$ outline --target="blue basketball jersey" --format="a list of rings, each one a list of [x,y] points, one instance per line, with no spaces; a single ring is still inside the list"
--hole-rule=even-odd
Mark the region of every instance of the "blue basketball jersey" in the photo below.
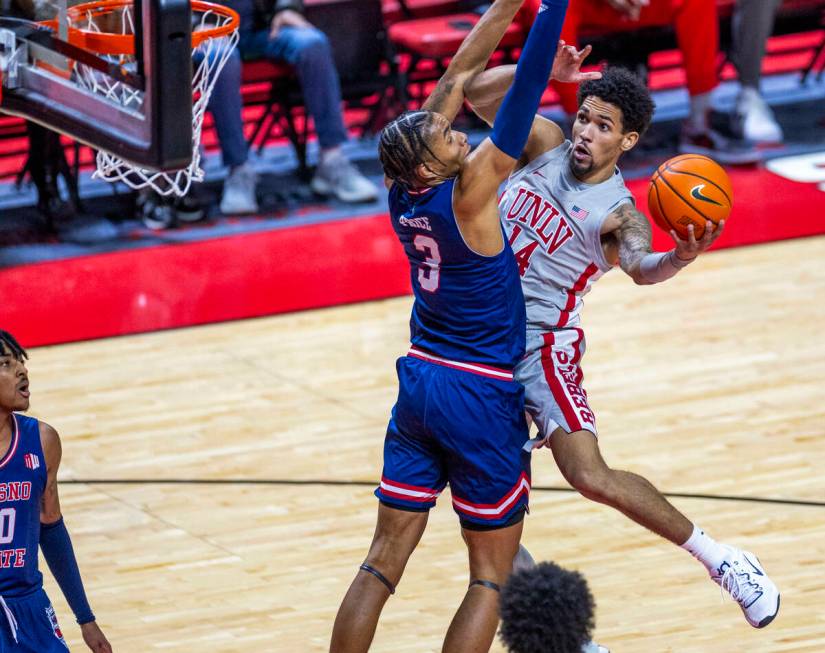
[[[8,450],[0,461],[0,595],[6,598],[25,595],[42,587],[42,575],[38,568],[38,555],[40,524],[40,502],[47,483],[47,471],[40,438],[39,420],[13,413],[13,433]]]
[[[526,326],[525,306],[515,257],[505,237],[503,251],[496,256],[483,256],[471,250],[462,237],[452,207],[452,198],[455,178],[441,184],[418,193],[408,191],[399,184],[393,184],[389,193],[389,209],[393,227],[403,245],[410,264],[412,286],[415,297],[410,323],[412,344],[446,359],[481,363],[512,370],[524,354]]]

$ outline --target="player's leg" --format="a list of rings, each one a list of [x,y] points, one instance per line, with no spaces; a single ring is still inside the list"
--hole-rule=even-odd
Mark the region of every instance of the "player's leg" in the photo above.
[[[568,433],[559,427],[550,437],[550,447],[560,471],[567,481],[581,494],[589,499],[614,507],[639,524],[679,546],[687,541],[693,531],[693,524],[680,512],[646,479],[634,473],[610,468],[605,462],[600,452],[597,439],[592,432],[585,430]]]
[[[384,605],[400,580],[408,560],[423,534],[427,522],[428,512],[411,512],[393,508],[381,503],[379,507],[376,531],[368,554],[351,585],[340,607],[334,623],[330,651],[337,653],[352,653],[368,651],[376,630],[379,617]]]
[[[410,358],[403,358],[398,361],[399,394],[388,427],[384,443],[384,461],[381,482],[375,493],[380,500],[376,530],[367,556],[357,573],[339,609],[333,629],[330,651],[336,653],[354,653],[367,651],[373,638],[382,608],[400,580],[408,559],[424,532],[429,511],[435,504],[437,497],[446,484],[445,469],[438,446],[432,442],[423,417],[433,370],[430,364]]]
[[[528,343],[529,352],[516,369],[516,378],[525,385],[527,407],[542,436],[550,435],[549,444],[561,473],[574,488],[588,498],[614,507],[645,527],[677,544],[683,544],[690,536],[694,526],[680,513],[645,479],[629,472],[614,470],[607,466],[599,451],[595,416],[588,403],[580,363],[586,347],[583,331],[577,327],[549,333]]]
[[[470,573],[470,584],[464,598],[449,627],[442,651],[448,653],[489,652],[499,621],[499,591],[512,571],[514,558],[518,550],[523,524],[523,511],[515,524],[495,530],[475,530],[463,528],[462,533],[468,548]]]
[[[683,0],[677,3],[672,0],[658,0],[663,4],[669,4],[676,8],[674,12],[674,24],[678,45],[682,54],[685,70],[687,87],[692,98],[710,92],[718,85],[717,62],[719,51],[718,13],[715,0]]]
[[[595,417],[589,407],[579,364],[585,348],[583,334],[578,328],[556,333],[545,346],[528,354],[517,369],[517,377],[526,386],[527,406],[542,435],[550,433],[549,445],[558,466],[565,479],[583,496],[617,509],[634,521],[688,551],[704,565],[713,579],[727,589],[743,610],[749,623],[756,627],[764,627],[776,616],[779,603],[779,592],[752,554],[714,541],[679,511],[646,479],[634,473],[610,468],[603,459],[598,445]]]
[[[686,550],[704,565],[712,579],[730,593],[731,597],[738,602],[749,624],[758,628],[766,626],[775,618],[779,608],[780,595],[776,586],[767,575],[755,555],[732,546],[716,542],[681,513],[646,479],[634,473],[608,467],[600,453],[596,437],[589,430],[568,433],[559,427],[550,438],[550,446],[559,469],[570,484],[586,498],[612,506],[636,522]]]
[[[334,147],[346,142],[348,138],[341,110],[341,95],[340,84],[329,39],[323,32],[313,27],[283,27],[274,38],[270,38],[266,51],[267,56],[275,60],[284,61],[295,67],[303,91],[304,101],[308,112],[314,119],[319,142],[322,148]]]
[[[499,589],[510,575],[518,549],[523,517],[527,509],[530,483],[530,453],[523,448],[529,437],[524,414],[524,389],[517,382],[494,380],[446,368],[433,383],[432,393],[441,399],[428,405],[428,419],[436,432],[436,439],[445,452],[454,508],[460,517],[463,536],[468,548],[470,573],[468,589],[446,635],[443,649],[446,653],[488,651],[495,635],[498,622]]]

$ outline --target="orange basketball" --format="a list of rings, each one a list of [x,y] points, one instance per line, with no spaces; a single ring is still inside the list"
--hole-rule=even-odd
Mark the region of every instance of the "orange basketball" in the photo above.
[[[726,220],[730,214],[733,198],[730,180],[724,169],[710,158],[696,154],[685,154],[670,159],[661,165],[651,178],[648,195],[649,210],[656,224],[668,233],[673,228],[682,239],[687,237],[689,224],[693,223],[695,236],[698,240],[704,235],[706,219],[717,225],[722,220]]]

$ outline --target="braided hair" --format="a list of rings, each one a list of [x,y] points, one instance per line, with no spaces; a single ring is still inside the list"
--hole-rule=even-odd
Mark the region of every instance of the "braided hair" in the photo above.
[[[28,357],[27,353],[11,334],[3,330],[0,330],[0,355],[9,355],[20,361],[27,359]]]
[[[437,177],[441,177],[429,168],[426,161],[433,160],[442,163],[428,145],[426,135],[433,121],[433,112],[423,110],[407,111],[391,122],[382,130],[379,140],[379,156],[385,175],[393,181],[411,189],[422,184],[416,170],[418,166],[423,165]]]

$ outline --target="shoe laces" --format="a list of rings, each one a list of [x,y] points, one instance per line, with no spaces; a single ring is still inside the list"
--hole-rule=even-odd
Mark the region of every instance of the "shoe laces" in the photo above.
[[[755,595],[762,592],[762,588],[759,583],[751,580],[751,574],[744,570],[740,570],[738,561],[734,561],[732,565],[726,562],[720,568],[722,575],[719,582],[721,595],[724,600],[724,591],[727,591],[732,599],[741,605],[750,605],[757,597]]]

